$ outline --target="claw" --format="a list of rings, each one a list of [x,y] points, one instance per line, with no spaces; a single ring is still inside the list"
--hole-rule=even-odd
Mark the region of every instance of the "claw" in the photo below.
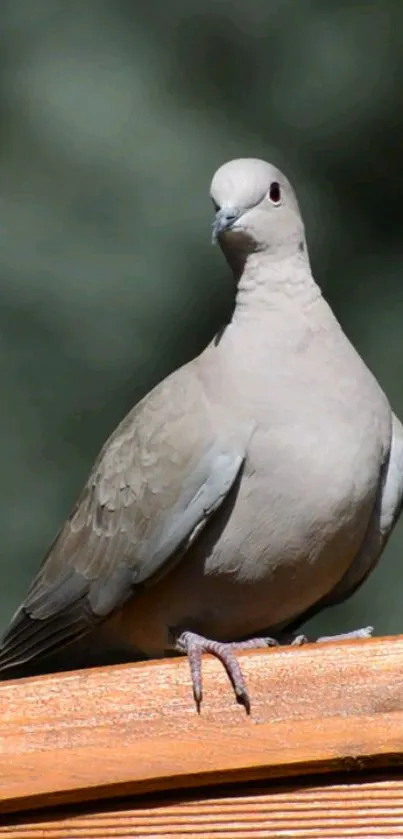
[[[374,629],[371,625],[360,629],[338,634],[318,637],[315,639],[309,639],[304,633],[289,635],[285,634],[281,636],[281,644],[296,646],[300,646],[310,642],[313,643],[321,643],[336,642],[346,640],[355,640],[368,638],[372,637]]]
[[[369,638],[373,636],[374,627],[368,626],[362,628],[345,633],[334,635],[326,636],[322,636],[317,639],[317,642],[325,643],[330,642],[335,642],[345,640],[355,640]]]
[[[249,639],[245,641],[224,643],[208,639],[192,631],[182,631],[174,634],[174,645],[176,650],[187,654],[188,658],[195,702],[198,713],[200,713],[202,698],[202,653],[210,653],[220,660],[223,665],[232,684],[237,702],[244,706],[246,713],[250,714],[251,705],[249,695],[240,665],[234,651],[272,646],[277,646],[277,641],[271,638],[263,638]]]

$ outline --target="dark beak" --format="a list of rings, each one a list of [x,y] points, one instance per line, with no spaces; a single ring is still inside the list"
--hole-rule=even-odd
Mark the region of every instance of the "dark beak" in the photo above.
[[[214,245],[222,233],[231,228],[235,221],[240,217],[240,212],[233,208],[223,208],[217,211],[212,227],[212,241]]]

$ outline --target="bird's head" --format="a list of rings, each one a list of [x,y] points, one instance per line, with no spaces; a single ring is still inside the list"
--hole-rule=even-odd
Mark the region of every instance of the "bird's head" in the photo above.
[[[304,228],[296,197],[288,180],[276,167],[262,160],[251,158],[244,158],[230,161],[221,166],[216,172],[211,183],[210,194],[215,211],[215,217],[213,223],[213,241],[218,241],[231,265],[243,264],[251,253],[265,252],[278,261],[305,247]]]

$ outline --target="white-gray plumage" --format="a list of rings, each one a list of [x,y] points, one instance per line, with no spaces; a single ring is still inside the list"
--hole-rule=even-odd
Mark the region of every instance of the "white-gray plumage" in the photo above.
[[[231,648],[219,642],[232,642],[269,632],[277,636],[311,609],[342,600],[356,589],[374,566],[399,513],[403,494],[403,431],[379,385],[344,334],[312,277],[301,215],[292,187],[282,173],[270,164],[253,158],[228,162],[215,173],[210,190],[216,213],[213,230],[233,272],[236,301],[231,321],[199,357],[172,374],[135,407],[104,446],[82,495],[45,559],[27,597],[14,618],[0,648],[0,667],[8,672],[103,624],[103,631],[149,656],[160,656],[171,649],[188,652],[197,700],[201,699],[200,652],[209,649],[227,663],[239,698],[248,703],[247,692]]]

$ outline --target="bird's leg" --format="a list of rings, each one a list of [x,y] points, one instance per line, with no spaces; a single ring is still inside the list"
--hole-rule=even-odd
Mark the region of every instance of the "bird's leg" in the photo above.
[[[209,653],[217,657],[225,668],[234,690],[237,701],[245,707],[246,712],[250,714],[250,699],[241,668],[235,654],[237,651],[264,648],[288,644],[299,646],[309,642],[309,640],[305,634],[281,634],[278,639],[269,636],[253,638],[241,641],[229,642],[214,641],[190,630],[171,630],[172,642],[173,649],[181,653],[185,653],[188,658],[192,682],[194,699],[199,713],[201,708],[202,696],[202,653]],[[374,627],[366,627],[358,630],[332,636],[321,636],[314,641],[324,643],[343,640],[351,640],[371,637]]]
[[[334,635],[324,636],[317,638],[317,642],[322,642],[322,643],[335,641],[350,640],[355,640],[368,638],[372,637],[372,635],[375,627],[369,626],[343,633]]]
[[[250,699],[240,665],[235,655],[235,651],[260,648],[279,645],[277,641],[271,637],[261,638],[254,638],[237,642],[222,642],[211,640],[191,631],[173,631],[174,649],[179,652],[186,653],[188,658],[193,688],[193,693],[198,712],[200,712],[202,697],[202,653],[209,653],[218,658],[224,667],[232,684],[237,701],[245,707],[246,712],[250,714]]]
[[[368,626],[359,629],[344,633],[326,636],[321,636],[315,639],[313,643],[321,643],[336,642],[346,640],[355,640],[368,638],[372,637],[374,628],[372,626]],[[287,639],[285,635],[281,638],[282,643],[289,643],[294,646],[299,646],[310,642],[310,640],[304,633],[294,635]]]

